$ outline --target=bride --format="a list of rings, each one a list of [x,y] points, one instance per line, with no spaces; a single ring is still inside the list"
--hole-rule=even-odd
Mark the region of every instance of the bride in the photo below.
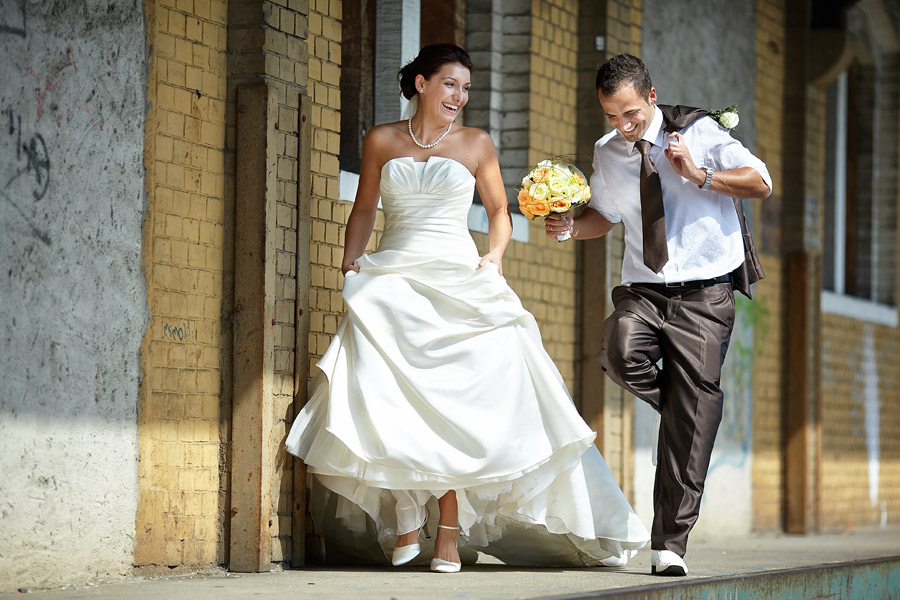
[[[311,475],[311,514],[331,558],[415,564],[428,560],[430,533],[435,533],[430,570],[453,573],[483,550],[510,564],[552,566],[622,565],[650,536],[632,510],[593,443],[595,436],[578,414],[561,377],[542,345],[537,323],[502,277],[502,258],[511,236],[511,224],[495,146],[486,131],[453,124],[468,98],[472,63],[464,49],[439,43],[427,47],[399,73],[401,91],[411,102],[412,118],[372,128],[365,136],[358,192],[346,229],[343,265],[346,314],[311,383],[309,402],[296,418],[286,441],[288,451],[304,460]],[[490,250],[480,258],[467,228],[467,216],[476,187],[488,216]],[[364,254],[381,197],[386,225],[377,252]]]

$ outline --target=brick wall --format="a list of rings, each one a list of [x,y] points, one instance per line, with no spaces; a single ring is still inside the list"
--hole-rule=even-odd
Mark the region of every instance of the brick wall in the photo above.
[[[823,319],[821,420],[822,449],[821,466],[820,527],[825,530],[846,529],[897,522],[900,517],[900,432],[900,414],[896,409],[900,401],[900,377],[895,366],[900,358],[900,344],[894,328],[875,325],[836,315],[825,315]]]
[[[340,2],[336,0],[315,2],[311,0],[278,0],[263,3],[265,41],[263,47],[266,81],[278,100],[273,142],[277,150],[275,225],[275,301],[274,396],[272,400],[273,433],[270,442],[277,450],[272,454],[274,479],[272,489],[272,561],[278,564],[291,559],[293,479],[294,460],[286,454],[283,443],[293,419],[294,371],[295,366],[297,281],[299,148],[301,122],[300,105],[304,98],[321,96],[316,78],[337,86],[340,51],[336,43],[320,43],[323,38],[312,35],[323,30],[339,38]],[[312,126],[325,121],[330,129],[335,130],[338,122],[332,110],[326,114],[314,104],[311,108]],[[315,173],[329,168],[329,162],[320,160],[312,166]],[[321,143],[317,131],[312,137],[314,148]],[[326,139],[325,144],[337,144],[332,139]]]
[[[134,561],[136,565],[206,565],[216,562],[219,531],[220,374],[222,281],[224,238],[224,148],[226,9],[224,0],[163,0],[148,5],[146,17],[151,58],[147,89],[149,108],[146,127],[147,211],[144,258],[150,321],[143,345],[139,424],[140,446],[140,494],[138,502]]]
[[[343,280],[340,270],[343,254],[344,230],[353,203],[339,201],[340,99],[339,79],[341,31],[340,26],[341,2],[320,0],[311,4],[309,40],[309,84],[312,102],[311,124],[312,142],[311,164],[312,176],[310,270],[310,310],[309,331],[310,377],[315,369],[315,359],[320,358],[327,348],[345,309],[341,295]],[[383,227],[383,217],[380,212],[376,219],[375,229],[366,250],[371,251],[377,247]]]
[[[781,531],[784,498],[783,477],[784,466],[782,420],[783,379],[782,375],[784,339],[782,334],[783,322],[782,312],[783,264],[778,258],[763,254],[761,260],[767,278],[755,286],[753,308],[760,317],[754,333],[755,355],[753,373],[752,460],[752,529],[762,531]]]
[[[757,155],[766,163],[773,180],[774,188],[770,197],[760,202],[744,202],[754,224],[754,236],[767,278],[755,286],[754,311],[762,317],[757,322],[754,342],[756,350],[753,377],[754,385],[752,435],[753,529],[772,531],[782,529],[783,492],[782,413],[783,379],[782,372],[784,338],[782,332],[782,262],[780,258],[780,231],[783,175],[782,156],[783,113],[779,103],[770,100],[784,96],[784,0],[761,0],[757,5],[756,81]]]

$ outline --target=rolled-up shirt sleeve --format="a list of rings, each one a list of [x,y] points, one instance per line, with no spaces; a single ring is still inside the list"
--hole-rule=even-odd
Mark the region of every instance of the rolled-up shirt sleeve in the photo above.
[[[600,149],[599,144],[595,148],[593,162],[593,172],[590,178],[591,199],[588,206],[602,215],[611,223],[619,223],[622,219],[616,203],[612,198],[605,181],[600,156]]]
[[[706,159],[702,164],[710,166],[715,170],[725,171],[749,166],[758,172],[769,189],[769,196],[772,191],[772,180],[765,163],[756,156],[726,130],[720,126],[711,118],[705,118],[697,121],[697,126],[703,129],[697,139],[703,140]]]

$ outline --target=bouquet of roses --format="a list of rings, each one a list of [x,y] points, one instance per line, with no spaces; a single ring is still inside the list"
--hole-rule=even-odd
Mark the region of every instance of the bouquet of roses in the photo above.
[[[541,161],[522,179],[521,188],[518,193],[519,211],[527,218],[545,217],[550,213],[562,214],[574,207],[587,203],[590,198],[590,189],[584,174],[576,167],[564,159],[546,159]],[[558,241],[563,241],[572,237],[567,233],[557,237]]]

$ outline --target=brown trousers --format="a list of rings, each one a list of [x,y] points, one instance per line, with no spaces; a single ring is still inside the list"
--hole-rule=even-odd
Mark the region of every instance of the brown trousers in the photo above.
[[[702,494],[715,438],[722,417],[723,395],[720,385],[720,375],[735,319],[732,284],[724,283],[696,289],[676,288],[647,284],[616,287],[612,293],[615,310],[604,323],[603,348],[598,357],[603,369],[613,381],[653,406],[661,414],[656,475],[654,487],[654,516],[651,534],[651,547],[656,550],[670,550],[684,557],[689,532],[698,518]],[[661,357],[662,368],[656,365]]]

